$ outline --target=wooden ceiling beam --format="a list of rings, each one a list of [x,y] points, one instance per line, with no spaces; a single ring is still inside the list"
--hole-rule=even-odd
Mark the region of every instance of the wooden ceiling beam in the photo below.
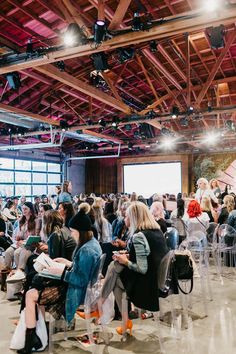
[[[20,115],[31,118],[36,121],[37,121],[51,125],[55,126],[59,126],[59,122],[45,117],[41,116],[37,114],[32,113],[19,108],[14,107],[0,103],[0,110],[3,111],[16,114],[17,115],[15,116]]]
[[[120,0],[116,10],[108,28],[110,30],[114,30],[119,28],[128,9],[131,2],[131,0]]]
[[[61,20],[66,21],[66,19],[64,15],[55,5],[54,3],[53,5],[51,1],[43,0],[35,0],[48,10],[55,14],[55,15],[61,19]]]
[[[130,113],[130,108],[122,102],[119,101],[95,88],[65,72],[61,72],[60,70],[55,67],[51,65],[46,65],[37,68],[37,72],[38,71],[70,87],[82,92],[87,95],[92,97],[116,109],[125,113]]]
[[[236,6],[232,5],[221,10],[217,17],[214,17],[208,13],[201,13],[198,11],[191,11],[186,13],[182,13],[180,18],[173,22],[167,22],[152,28],[148,31],[133,32],[119,35],[102,43],[98,48],[92,48],[90,44],[70,48],[66,48],[53,52],[49,53],[41,58],[26,61],[19,63],[8,65],[0,68],[0,74],[1,74],[13,71],[18,71],[25,68],[34,67],[62,60],[83,56],[88,56],[96,52],[100,52],[112,50],[120,47],[127,46],[149,41],[153,39],[158,39],[175,36],[184,32],[190,33],[195,31],[204,29],[206,26],[216,26],[222,24],[231,24],[235,22],[236,14]],[[170,17],[175,19],[175,16]],[[195,16],[194,18],[190,16]]]
[[[228,51],[230,47],[233,43],[236,37],[236,30],[235,27],[233,31],[229,33],[228,39],[217,60],[211,71],[207,81],[204,84],[197,98],[196,103],[195,102],[196,107],[199,107],[201,102],[208,90],[214,78]]]

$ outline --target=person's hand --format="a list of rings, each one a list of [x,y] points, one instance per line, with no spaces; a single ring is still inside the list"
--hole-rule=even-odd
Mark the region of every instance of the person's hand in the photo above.
[[[125,248],[126,246],[126,242],[119,239],[117,240],[118,246],[118,247]]]
[[[26,242],[23,240],[18,240],[16,244],[17,244],[17,247],[21,247],[21,245],[22,245]]]
[[[41,251],[46,252],[48,251],[48,245],[43,243],[40,243],[37,248]]]
[[[59,263],[65,264],[66,267],[70,268],[72,264],[72,262],[64,258],[60,257],[56,258],[52,260]]]
[[[61,276],[64,270],[65,269],[60,269],[59,267],[59,269],[55,267],[48,267],[46,268],[50,274],[52,274],[56,275]]]
[[[129,260],[126,254],[115,254],[113,257],[113,259],[119,262],[120,264],[127,265]]]

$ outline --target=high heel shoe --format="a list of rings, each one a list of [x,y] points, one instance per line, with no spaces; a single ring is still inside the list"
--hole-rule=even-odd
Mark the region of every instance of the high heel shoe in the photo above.
[[[125,331],[129,330],[131,336],[132,334],[132,329],[133,325],[132,321],[128,319],[126,323],[126,327]],[[123,331],[123,327],[117,327],[116,330],[119,335],[123,335],[124,334]]]
[[[76,314],[77,314],[82,318],[84,319],[89,318],[99,318],[100,316],[99,312],[97,310],[95,311],[94,311],[86,315],[85,316],[85,312],[77,311],[76,310]]]

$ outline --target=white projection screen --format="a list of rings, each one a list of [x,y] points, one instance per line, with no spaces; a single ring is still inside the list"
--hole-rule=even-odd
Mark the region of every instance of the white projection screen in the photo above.
[[[135,192],[139,195],[143,195],[146,199],[152,196],[155,192],[162,195],[166,193],[178,195],[177,194],[182,191],[181,168],[181,162],[165,162],[163,163],[153,163],[131,164],[123,165],[123,184],[125,193],[129,193]]]

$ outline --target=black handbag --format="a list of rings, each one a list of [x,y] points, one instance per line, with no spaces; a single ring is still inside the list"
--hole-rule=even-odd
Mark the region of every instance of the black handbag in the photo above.
[[[171,270],[171,275],[172,279],[176,282],[178,288],[182,293],[187,294],[191,293],[193,288],[193,264],[191,259],[189,255],[185,254],[175,254],[173,258],[172,257]],[[191,283],[189,292],[185,292],[181,287],[179,283],[179,280],[190,280]]]

